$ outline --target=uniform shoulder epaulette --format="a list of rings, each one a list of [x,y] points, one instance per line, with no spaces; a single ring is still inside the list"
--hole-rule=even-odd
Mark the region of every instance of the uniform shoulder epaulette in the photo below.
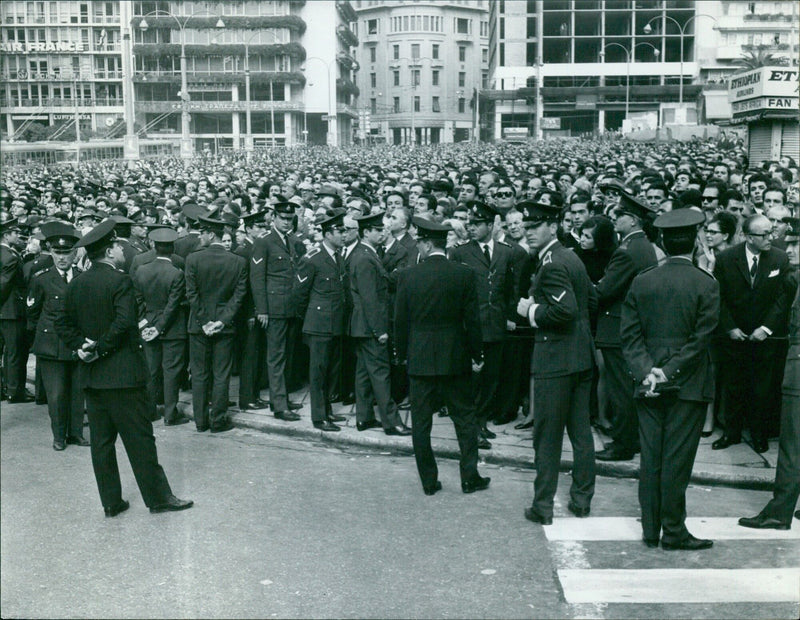
[[[498,240],[498,241],[495,242],[506,247],[511,248],[511,245],[508,243],[507,242]]]
[[[310,258],[314,256],[319,253],[320,253],[321,249],[318,247],[313,247],[304,255],[306,258]]]
[[[36,277],[49,271],[53,266],[49,266],[51,267],[47,267],[41,268],[37,271],[34,272],[31,277]]]

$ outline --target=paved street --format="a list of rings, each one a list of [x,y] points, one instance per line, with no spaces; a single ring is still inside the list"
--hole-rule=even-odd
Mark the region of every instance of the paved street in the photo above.
[[[800,595],[800,524],[788,532],[757,532],[735,526],[736,517],[755,514],[766,502],[767,492],[693,485],[687,499],[693,533],[717,540],[713,550],[693,553],[649,550],[640,543],[635,479],[599,478],[591,519],[566,518],[568,476],[562,476],[555,523],[545,529],[523,520],[522,511],[532,496],[533,471],[497,465],[482,465],[482,474],[493,477],[489,491],[470,495],[460,493],[456,461],[439,459],[444,491],[430,498],[421,493],[413,457],[240,429],[220,435],[197,434],[191,424],[169,429],[155,423],[160,457],[176,495],[195,500],[195,508],[182,513],[151,515],[143,504],[118,441],[124,496],[131,501],[131,510],[114,519],[104,519],[93,476],[88,449],[71,446],[62,454],[52,451],[46,407],[3,404],[1,420],[2,617],[385,617],[798,618]]]

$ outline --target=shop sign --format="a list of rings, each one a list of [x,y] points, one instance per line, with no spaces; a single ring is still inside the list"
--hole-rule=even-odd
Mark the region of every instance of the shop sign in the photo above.
[[[28,42],[24,43],[15,41],[9,41],[0,43],[0,52],[11,53],[24,53],[59,52],[82,52],[84,49],[82,42],[70,41],[46,42]]]
[[[734,75],[729,78],[729,87],[728,92],[730,104],[746,100],[764,98],[779,98],[792,97],[797,98],[798,88],[798,70],[785,67],[762,67]]]

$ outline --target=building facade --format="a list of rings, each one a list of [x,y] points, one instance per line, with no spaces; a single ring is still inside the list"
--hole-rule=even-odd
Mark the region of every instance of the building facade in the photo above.
[[[359,61],[358,85],[360,92],[359,140],[369,143],[411,144],[429,144],[465,141],[476,138],[478,111],[478,91],[485,86],[488,74],[488,0],[437,1],[419,2],[356,0],[354,6],[358,17]]]
[[[3,139],[85,139],[95,136],[122,136],[124,125],[122,53],[119,2],[82,1],[32,2],[9,0],[0,3],[0,127]]]

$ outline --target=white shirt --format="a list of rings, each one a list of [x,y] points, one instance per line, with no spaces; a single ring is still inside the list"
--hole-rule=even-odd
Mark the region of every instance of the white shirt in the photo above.
[[[479,245],[482,252],[484,252],[484,248],[488,248],[490,260],[493,257],[494,241],[495,240],[491,239],[489,241],[485,243],[479,242]]]
[[[756,254],[752,252],[747,244],[745,244],[745,251],[748,268],[748,274],[752,272],[753,262],[757,257],[758,259],[759,263],[761,259],[760,254]],[[766,326],[763,325],[759,327],[764,331],[770,336],[774,333]],[[751,283],[755,280],[751,276]]]

